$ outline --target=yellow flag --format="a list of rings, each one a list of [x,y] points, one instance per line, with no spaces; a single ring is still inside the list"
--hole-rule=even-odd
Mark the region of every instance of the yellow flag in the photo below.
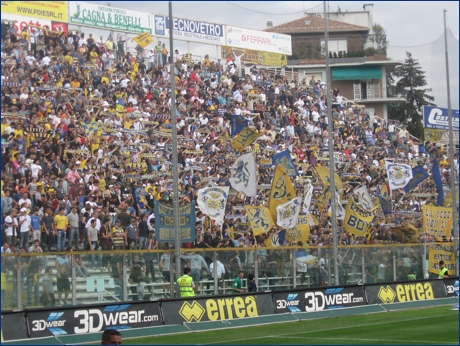
[[[133,38],[134,41],[142,48],[144,48],[154,42],[153,41],[151,34],[147,32],[146,32],[142,34]]]
[[[443,135],[444,130],[430,129],[426,128],[424,129],[425,141],[428,141],[437,142],[441,140]]]
[[[412,224],[408,222],[398,227],[392,228],[391,227],[391,231],[399,238],[402,243],[416,243],[418,242],[419,230]]]
[[[315,168],[320,178],[325,186],[327,185],[331,186],[330,167],[325,167],[319,166]],[[334,172],[334,182],[337,189],[338,190],[342,190],[343,188],[343,184],[337,173]]]
[[[262,135],[255,130],[248,127],[244,127],[242,131],[231,140],[231,143],[232,147],[241,152],[242,151],[249,145],[253,143],[255,140],[261,136]]]
[[[371,211],[367,211],[363,209],[357,204],[354,202],[353,198],[349,198],[343,223],[344,227],[346,231],[357,236],[366,236],[371,228],[371,223],[375,217],[374,212],[376,208],[372,209]]]
[[[273,220],[277,220],[277,212],[276,208],[280,205],[285,203],[297,197],[296,194],[295,189],[287,173],[281,166],[277,165],[275,171],[271,186],[269,198],[269,209]]]
[[[303,215],[298,217],[297,224],[293,229],[286,230],[286,238],[289,242],[294,243],[298,243],[296,242],[300,241],[304,243],[309,239],[310,231],[310,215]]]
[[[234,231],[234,227],[232,227],[234,226],[230,227],[226,229],[227,235],[229,238],[234,239],[235,237]]]
[[[254,237],[255,236],[267,233],[275,226],[275,224],[270,213],[270,210],[266,207],[261,206],[257,207],[250,206],[246,205],[245,208],[247,212],[249,222],[251,226]]]

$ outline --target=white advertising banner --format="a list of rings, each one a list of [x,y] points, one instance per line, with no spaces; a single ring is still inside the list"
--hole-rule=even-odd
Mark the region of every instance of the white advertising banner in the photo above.
[[[88,26],[118,31],[136,33],[143,33],[145,32],[152,33],[152,25],[151,14],[147,13],[94,4],[90,3],[69,1],[69,24]]]
[[[16,31],[16,33],[22,32],[23,28],[28,28],[31,34],[35,28],[40,29],[40,28],[54,30],[68,32],[67,23],[54,21],[46,19],[38,18],[28,17],[6,13],[2,12],[1,16],[2,20],[7,20]]]
[[[198,21],[194,20],[179,18],[173,18],[173,31],[174,39],[182,40],[186,41],[204,43],[216,45],[225,45],[225,26],[223,25]],[[157,36],[169,37],[170,24],[169,17],[161,15],[154,15],[154,34]]]
[[[292,53],[291,36],[287,35],[268,32],[253,30],[230,26],[226,26],[226,45],[233,47],[267,52],[291,55]]]

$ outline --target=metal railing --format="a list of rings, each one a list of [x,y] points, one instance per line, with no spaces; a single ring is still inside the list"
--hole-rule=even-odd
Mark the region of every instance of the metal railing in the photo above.
[[[52,269],[51,277],[56,305],[63,304],[71,305],[136,300],[156,299],[177,294],[177,290],[174,283],[178,275],[174,271],[174,261],[180,260],[182,269],[195,261],[183,258],[175,259],[173,250],[164,251],[131,250],[133,251],[87,251],[67,253],[38,253],[2,254],[2,311],[30,308],[37,308],[45,306],[44,282],[46,269]],[[332,248],[328,246],[280,247],[275,248],[253,247],[198,249],[181,249],[183,255],[199,256],[203,259],[201,268],[192,273],[197,283],[197,295],[217,294],[231,292],[232,282],[241,269],[246,276],[252,272],[260,291],[288,289],[299,287],[316,287],[334,285],[334,274]],[[378,279],[388,281],[400,281],[407,280],[407,275],[415,272],[418,278],[423,278],[428,272],[426,265],[428,244],[397,244],[340,246],[337,253],[339,266],[339,285],[373,282]],[[56,259],[59,255],[69,259],[69,269],[58,278],[56,274]],[[102,267],[90,268],[92,255],[101,256]],[[112,274],[117,263],[121,266],[120,276]],[[81,263],[72,262],[70,256],[80,255]],[[223,276],[218,268],[222,265],[225,271]],[[211,271],[209,266],[213,263],[215,269]],[[384,270],[379,270],[380,264],[384,264]]]

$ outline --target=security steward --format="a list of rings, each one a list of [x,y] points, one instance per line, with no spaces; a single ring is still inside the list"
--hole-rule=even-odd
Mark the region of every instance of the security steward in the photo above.
[[[189,267],[185,267],[184,270],[184,275],[178,278],[177,283],[179,288],[180,296],[181,297],[193,297],[194,295],[194,289],[193,280],[191,276],[190,277],[191,270]]]
[[[439,279],[443,279],[448,278],[450,277],[447,269],[443,260],[440,260],[439,263],[439,267],[440,269],[438,277]]]

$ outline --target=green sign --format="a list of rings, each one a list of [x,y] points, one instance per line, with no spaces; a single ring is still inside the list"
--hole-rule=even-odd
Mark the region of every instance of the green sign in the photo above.
[[[147,32],[152,34],[151,15],[148,13],[140,12],[129,10],[103,6],[89,3],[75,2],[69,2],[69,23],[78,25],[89,26],[106,29],[126,32],[141,33]]]

